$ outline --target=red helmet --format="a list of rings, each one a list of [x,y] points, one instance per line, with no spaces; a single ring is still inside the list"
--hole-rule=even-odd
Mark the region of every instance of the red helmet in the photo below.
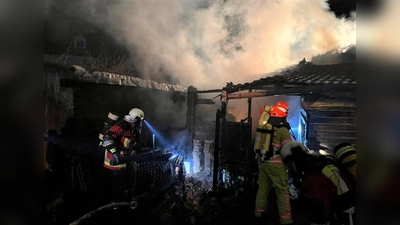
[[[289,109],[289,105],[284,101],[280,101],[275,105],[278,106],[283,107],[287,112]]]
[[[280,118],[285,117],[287,116],[287,112],[283,107],[275,105],[275,106],[272,107],[269,113],[271,117],[278,117]]]

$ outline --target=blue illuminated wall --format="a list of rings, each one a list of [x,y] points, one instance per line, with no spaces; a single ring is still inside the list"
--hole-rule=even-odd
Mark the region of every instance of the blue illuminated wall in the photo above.
[[[257,98],[252,98],[252,117],[253,121],[252,130],[253,128],[252,137],[254,143],[255,132],[257,125],[259,117],[259,112],[261,107],[266,104],[269,105],[273,105],[282,100],[287,102],[289,106],[289,115],[287,119],[290,124],[292,129],[291,129],[293,133],[296,140],[302,139],[301,135],[302,131],[301,121],[300,118],[301,118],[300,113],[302,109],[301,102],[301,96],[287,96],[283,95],[281,96],[272,96]]]

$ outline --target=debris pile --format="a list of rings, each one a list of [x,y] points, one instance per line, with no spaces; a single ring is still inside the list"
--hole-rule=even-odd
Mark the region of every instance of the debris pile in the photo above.
[[[211,190],[212,184],[212,180],[211,178],[200,173],[195,174],[195,175],[187,177],[182,181],[184,182],[177,182],[175,186],[176,190],[175,193],[176,197],[182,201],[182,202],[186,202],[195,207],[199,205],[201,202]]]

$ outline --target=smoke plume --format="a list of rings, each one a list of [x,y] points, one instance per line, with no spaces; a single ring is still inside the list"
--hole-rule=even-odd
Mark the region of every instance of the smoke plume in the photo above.
[[[108,1],[104,0],[75,1],[75,9],[83,9],[76,15],[105,30],[120,43],[129,49],[131,57],[144,77],[170,76],[174,82],[184,85],[193,85],[200,89],[220,88],[228,82],[240,83],[258,79],[267,73],[295,64],[303,58],[310,60],[312,56],[321,54],[331,50],[355,44],[356,40],[356,25],[355,21],[336,18],[334,14],[328,11],[328,6],[324,0],[249,0],[177,0],[173,1],[145,0]]]

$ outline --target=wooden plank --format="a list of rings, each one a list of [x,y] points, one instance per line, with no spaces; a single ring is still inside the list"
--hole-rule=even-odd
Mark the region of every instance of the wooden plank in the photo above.
[[[310,138],[314,138],[316,137],[321,138],[326,137],[331,138],[340,137],[344,137],[355,138],[356,136],[356,131],[354,130],[323,130],[325,131],[317,130],[313,130],[308,132],[308,137]]]
[[[333,99],[335,100],[319,101],[320,100],[314,101],[303,101],[302,104],[303,108],[307,109],[305,110],[318,109],[334,109],[332,110],[339,108],[346,108],[350,109],[351,108],[356,108],[356,104],[355,100],[349,100]]]
[[[356,124],[354,123],[310,123],[308,127],[309,130],[321,130],[319,131],[326,130],[356,130]]]
[[[355,124],[356,122],[356,118],[352,117],[328,117],[318,116],[314,116],[309,118],[309,124],[314,123],[346,123]]]
[[[354,139],[343,139],[325,140],[320,140],[312,139],[307,141],[307,145],[310,149],[315,150],[318,148],[315,146],[321,146],[332,150],[334,147],[341,143],[345,142],[349,143],[353,145],[356,145],[356,140]],[[321,147],[320,148],[321,150]]]
[[[344,111],[324,110],[309,110],[308,113],[310,118],[315,117],[354,117],[355,119],[356,115],[356,111],[350,111],[352,110]]]
[[[356,143],[356,138],[339,137],[330,138],[324,137],[326,138],[320,138],[316,139],[318,142],[323,143],[336,143],[338,144],[344,142],[352,143],[350,144]]]
[[[316,108],[312,107],[306,109],[307,113],[314,112],[312,111],[319,112],[323,111],[326,112],[328,111],[333,112],[356,112],[356,107],[314,107]]]
[[[356,110],[356,100],[354,99],[338,99],[332,98],[328,100],[321,99],[321,98],[317,96],[310,97],[312,98],[307,99],[307,97],[303,100],[301,104],[303,108],[307,111],[312,110],[326,110],[339,111],[343,111]]]
[[[314,111],[312,110],[319,111],[356,111],[356,106],[327,106],[321,107],[323,106],[313,107],[307,107],[305,104],[306,108],[302,107],[308,112],[309,111]]]
[[[349,143],[355,146],[356,144],[356,142],[352,140],[343,140],[339,142],[335,141],[336,142],[324,142],[323,145],[328,147],[329,149],[333,150],[333,148],[340,144],[345,142],[348,143]]]

